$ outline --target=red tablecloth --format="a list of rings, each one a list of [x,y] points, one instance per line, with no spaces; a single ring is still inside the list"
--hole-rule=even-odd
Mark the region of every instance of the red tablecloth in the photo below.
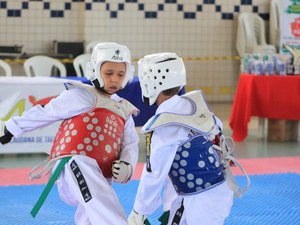
[[[241,74],[238,84],[229,121],[229,124],[233,131],[232,137],[236,141],[242,141],[247,137],[248,131],[248,124],[251,116],[276,119],[300,120],[300,76],[259,76],[255,75]]]

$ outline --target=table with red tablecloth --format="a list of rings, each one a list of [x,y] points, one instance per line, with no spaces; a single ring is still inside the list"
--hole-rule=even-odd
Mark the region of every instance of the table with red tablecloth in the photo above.
[[[280,76],[276,75],[270,76],[262,76],[245,74],[241,74],[239,80],[235,96],[229,121],[229,124],[233,131],[232,136],[235,141],[242,141],[248,136],[248,123],[250,120],[251,116],[255,116],[263,118],[294,120],[300,120],[300,76]]]

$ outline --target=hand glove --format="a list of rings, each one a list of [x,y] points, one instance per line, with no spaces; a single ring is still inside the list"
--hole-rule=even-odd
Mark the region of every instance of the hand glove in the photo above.
[[[132,210],[127,220],[128,224],[129,225],[144,225],[145,219],[146,221],[146,216],[141,214],[139,214],[134,210]]]
[[[120,183],[124,183],[128,182],[131,177],[133,173],[133,169],[131,165],[127,162],[119,160],[117,160],[113,162],[112,166],[112,170],[113,180],[116,182]]]
[[[5,122],[4,121],[0,121],[0,143],[2,144],[6,144],[11,141],[11,140],[13,136],[7,129],[5,125]]]

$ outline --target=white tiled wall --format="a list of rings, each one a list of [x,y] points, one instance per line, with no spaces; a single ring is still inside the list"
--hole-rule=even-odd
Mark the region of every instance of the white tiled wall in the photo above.
[[[98,1],[88,0],[84,1],[68,0],[35,1],[31,0],[1,0],[0,5],[0,45],[23,45],[23,50],[30,54],[53,53],[52,44],[54,40],[63,41],[115,41],[126,45],[131,49],[133,58],[138,59],[149,53],[168,51],[175,52],[185,59],[188,75],[187,89],[202,88],[206,94],[208,101],[232,101],[239,74],[239,61],[231,57],[238,55],[235,49],[237,18],[240,11],[257,12],[265,17],[266,24],[268,21],[268,17],[270,0],[191,0],[187,1],[181,0],[102,0]],[[22,74],[22,65],[13,62],[15,74]],[[9,10],[19,10],[20,16],[10,16]],[[63,17],[53,17],[53,10],[59,10]],[[147,12],[157,13],[155,18],[146,18]],[[185,13],[194,13],[195,17],[188,19],[184,17]],[[227,16],[222,15],[227,12]]]

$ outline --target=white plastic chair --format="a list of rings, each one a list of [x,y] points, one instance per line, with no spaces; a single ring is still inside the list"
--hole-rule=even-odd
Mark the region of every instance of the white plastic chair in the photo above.
[[[41,55],[37,55],[29,58],[25,61],[24,66],[25,72],[27,76],[51,76],[52,74],[53,69],[57,69],[61,77],[66,77],[66,73],[67,74],[65,65],[56,59],[46,56]]]
[[[12,70],[10,65],[4,61],[0,59],[0,67],[4,70],[5,74],[5,76],[12,76]]]
[[[280,44],[281,26],[281,18],[282,18],[281,14],[281,10],[280,8],[282,7],[281,2],[280,0],[272,0],[270,4],[270,14],[269,33],[269,43],[275,46],[278,52],[280,48]]]
[[[98,43],[103,42],[101,41],[90,41],[92,42],[88,42],[86,46],[85,51],[87,53],[92,53],[92,52],[94,48]]]
[[[87,53],[86,54],[82,54],[77,56],[77,57],[74,58],[73,63],[73,64],[77,77],[85,77],[86,67],[87,63],[89,62],[91,58],[91,54]]]
[[[238,52],[240,56],[242,56],[247,53],[251,54],[252,53],[265,53],[269,54],[276,53],[276,49],[275,46],[267,44],[265,34],[265,25],[263,20],[258,14],[246,12],[244,12],[239,15],[238,19],[237,36],[236,47]]]

